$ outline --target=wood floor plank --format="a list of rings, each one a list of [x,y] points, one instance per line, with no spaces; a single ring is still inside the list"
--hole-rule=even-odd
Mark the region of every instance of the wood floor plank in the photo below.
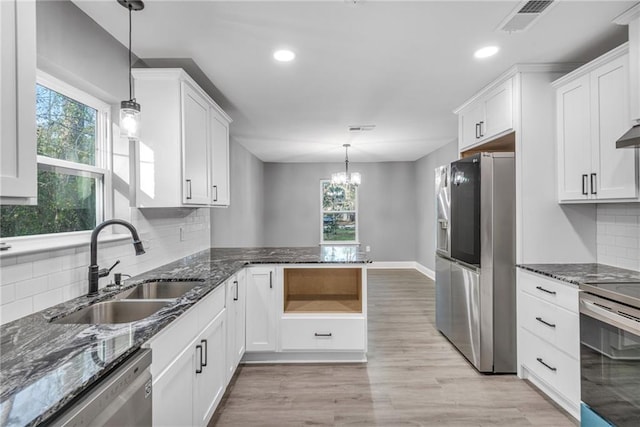
[[[369,270],[368,282],[369,349],[367,364],[274,364],[240,366],[211,422],[209,427],[264,426],[533,426],[574,427],[577,423],[528,384],[513,375],[485,375],[478,373],[450,343],[436,330],[434,283],[415,270]]]

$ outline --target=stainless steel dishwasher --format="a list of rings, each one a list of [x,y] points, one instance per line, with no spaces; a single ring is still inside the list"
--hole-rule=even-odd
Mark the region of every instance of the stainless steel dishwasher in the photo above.
[[[81,395],[78,401],[58,418],[51,423],[54,426],[152,426],[152,385],[150,369],[151,360],[151,349],[142,349],[105,378],[85,395]]]

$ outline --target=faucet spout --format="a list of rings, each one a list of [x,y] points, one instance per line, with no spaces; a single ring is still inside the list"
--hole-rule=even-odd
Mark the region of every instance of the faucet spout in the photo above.
[[[144,254],[145,251],[136,229],[132,224],[126,221],[118,219],[111,219],[100,224],[92,231],[90,249],[90,263],[88,275],[88,295],[94,295],[98,293],[98,282],[99,278],[108,275],[108,270],[105,274],[101,274],[99,267],[97,264],[97,239],[100,232],[106,227],[112,225],[121,225],[127,228],[131,233],[136,256]]]

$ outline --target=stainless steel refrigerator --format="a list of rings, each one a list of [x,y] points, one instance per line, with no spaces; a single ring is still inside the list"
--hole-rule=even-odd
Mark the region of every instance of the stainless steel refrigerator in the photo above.
[[[515,165],[513,153],[480,153],[451,163],[446,179],[442,179],[442,167],[436,169],[437,228],[436,247],[436,326],[480,372],[495,373],[512,373],[516,371],[516,312],[515,265]],[[441,230],[446,223],[446,238]]]

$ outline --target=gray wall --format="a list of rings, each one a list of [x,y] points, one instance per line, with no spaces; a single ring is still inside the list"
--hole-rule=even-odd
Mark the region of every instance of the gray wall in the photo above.
[[[350,170],[362,172],[362,183],[359,188],[359,238],[362,246],[371,246],[371,256],[374,261],[414,261],[415,255],[416,204],[415,198],[416,190],[414,171],[414,162],[385,162],[381,163],[351,163]],[[332,172],[344,169],[344,163],[265,163],[264,168],[264,245],[269,246],[314,246],[320,244],[320,180],[329,178]]]
[[[37,64],[38,68],[90,93],[109,103],[115,103],[128,98],[128,82],[127,78],[128,58],[128,50],[69,0],[51,1],[38,0],[36,8],[37,30]]]
[[[438,166],[452,162],[458,158],[458,142],[455,140],[448,144],[420,159],[415,164],[417,215],[416,244],[416,256],[415,260],[422,265],[432,270],[435,270],[435,199],[434,195],[435,183],[434,169]]]
[[[230,143],[230,167],[231,205],[227,208],[211,208],[211,237],[212,247],[244,247],[263,246],[264,236],[263,224],[264,212],[264,201],[263,197],[264,191],[264,163],[232,139]]]

